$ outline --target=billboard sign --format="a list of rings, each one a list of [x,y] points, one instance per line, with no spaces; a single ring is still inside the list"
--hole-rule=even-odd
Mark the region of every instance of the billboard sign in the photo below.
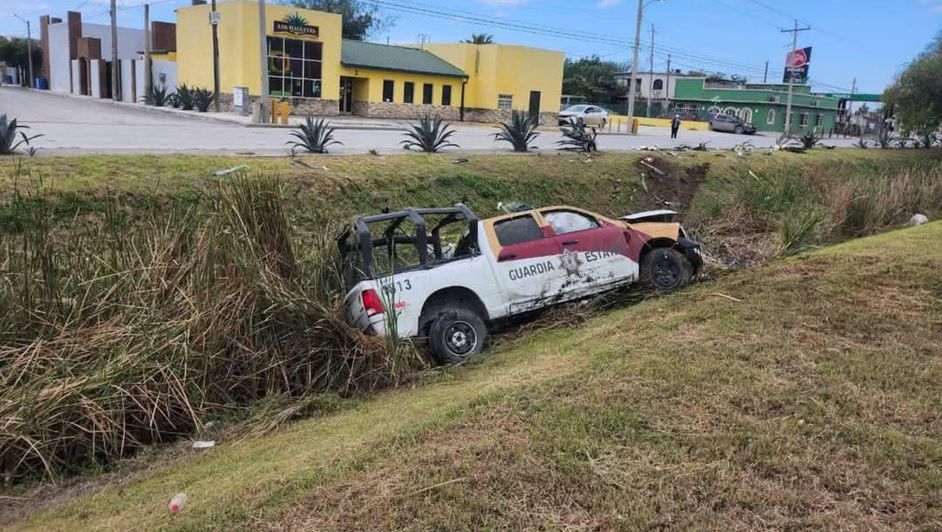
[[[786,65],[783,82],[787,83],[791,82],[801,84],[807,83],[812,51],[812,47],[806,47],[808,48],[798,49],[791,52],[786,56]]]

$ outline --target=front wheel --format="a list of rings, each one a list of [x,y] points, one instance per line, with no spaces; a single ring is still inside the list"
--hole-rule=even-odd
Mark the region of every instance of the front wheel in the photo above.
[[[455,364],[479,354],[487,341],[488,333],[486,325],[482,319],[475,313],[465,309],[460,308],[443,311],[432,324],[429,331],[429,348],[434,359],[441,364]]]
[[[740,135],[743,134],[744,130],[745,129],[741,126],[736,126],[735,131],[735,133]]]
[[[656,248],[645,254],[641,261],[640,268],[640,281],[644,287],[661,292],[670,292],[685,287],[690,283],[693,268],[685,256],[676,249],[666,248]]]

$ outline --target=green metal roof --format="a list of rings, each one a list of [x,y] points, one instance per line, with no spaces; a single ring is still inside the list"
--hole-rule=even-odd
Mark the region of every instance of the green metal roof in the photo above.
[[[468,77],[465,73],[460,69],[428,51],[416,48],[388,45],[343,39],[341,53],[341,62],[344,66],[405,72],[409,72],[459,77]]]

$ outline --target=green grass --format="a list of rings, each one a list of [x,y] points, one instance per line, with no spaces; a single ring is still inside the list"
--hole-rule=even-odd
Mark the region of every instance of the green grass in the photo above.
[[[191,455],[29,517],[13,527],[36,529],[256,529],[268,527],[306,529],[443,529],[584,527],[605,529],[688,528],[711,529],[800,528],[837,529],[940,528],[942,520],[942,314],[942,223],[862,239],[732,274],[673,295],[612,311],[574,327],[524,334],[469,367],[447,370],[422,387],[380,394],[335,414],[301,422],[268,437],[221,442],[215,450]],[[190,494],[190,503],[179,515],[169,515],[165,504],[179,490]]]
[[[388,156],[307,156],[291,158],[209,156],[97,155],[73,157],[46,157],[21,160],[24,169],[55,194],[49,201],[60,201],[63,220],[89,212],[101,212],[101,199],[119,196],[131,209],[181,198],[188,200],[200,195],[211,183],[232,178],[213,176],[214,171],[248,165],[247,175],[277,176],[286,182],[294,203],[291,214],[295,222],[310,229],[363,212],[374,212],[385,206],[395,209],[410,206],[442,206],[465,200],[481,215],[492,215],[499,201],[518,201],[544,205],[566,203],[592,208],[609,215],[624,215],[627,211],[662,206],[659,200],[642,189],[637,160],[653,154],[610,153],[593,154],[589,160],[577,154],[549,152],[542,154],[469,155],[466,162],[455,164],[455,156],[423,154]],[[683,172],[706,162],[710,166],[708,181],[741,175],[743,166],[758,174],[800,173],[874,176],[906,167],[936,163],[942,159],[942,152],[929,150],[823,150],[805,155],[780,153],[773,156],[755,155],[742,160],[727,153],[689,153],[666,161]],[[18,159],[0,157],[0,200],[9,198],[15,185]],[[722,206],[708,205],[701,210],[714,211]],[[670,178],[684,180],[683,173]]]

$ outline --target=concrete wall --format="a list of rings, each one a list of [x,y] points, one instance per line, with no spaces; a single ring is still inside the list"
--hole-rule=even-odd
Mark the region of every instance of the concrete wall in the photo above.
[[[81,95],[84,91],[79,60],[70,60],[70,78],[72,81],[69,90],[72,94]]]
[[[102,94],[101,90],[102,80],[103,69],[107,68],[107,64],[99,60],[90,60],[88,63],[88,71],[90,90],[90,96],[97,98],[101,98]]]
[[[258,4],[254,2],[237,1],[218,4],[217,9],[222,20],[218,30],[220,52],[220,91],[231,95],[234,86],[247,86],[251,94],[260,94],[260,46],[258,30]],[[209,4],[177,8],[177,33],[176,37],[179,81],[190,86],[212,88],[213,82],[211,26],[207,23],[210,9]],[[319,27],[319,37],[303,37],[307,40],[323,42],[322,85],[321,99],[337,101],[339,97],[341,30],[342,16],[276,4],[266,4],[267,35],[298,39],[302,36],[273,32],[273,22],[297,13],[306,19],[308,24]]]
[[[531,91],[539,91],[541,95],[541,112],[558,112],[562,89],[563,68],[565,57],[562,52],[519,46],[494,44],[490,45],[459,44],[429,44],[424,48],[453,64],[469,75],[466,96],[466,108],[497,109],[499,95],[511,95],[513,109],[528,110]]]
[[[118,41],[118,59],[134,59],[138,56],[138,52],[143,50],[145,41],[143,30],[129,28],[117,27]],[[111,31],[109,25],[82,23],[82,37],[100,38],[101,46],[101,58],[110,61],[112,57],[111,40]]]
[[[137,101],[135,92],[135,88],[140,86],[136,84],[135,75],[135,71],[134,64],[135,60],[129,59],[120,59],[121,77],[121,101],[126,102],[133,103]],[[138,89],[139,93],[142,89]]]
[[[177,64],[172,61],[152,61],[152,75],[154,84],[163,84],[167,89],[169,94],[175,92],[178,85],[177,74]],[[144,65],[143,61],[139,61],[138,67],[143,71]],[[143,84],[138,90],[143,94]]]
[[[678,79],[684,78],[682,75],[672,74],[669,76],[665,73],[654,73],[652,78],[651,73],[640,72],[636,77],[636,93],[638,97],[647,98],[649,94],[649,90],[656,81],[660,80],[663,86],[667,87],[667,95],[664,90],[658,91],[653,91],[653,99],[657,99],[674,98]],[[624,92],[627,97],[629,87],[630,77],[629,73],[619,73],[615,77],[618,85]]]
[[[50,90],[60,92],[72,92],[71,75],[72,69],[69,50],[69,36],[67,23],[50,24],[48,28],[49,48],[49,65],[50,77],[49,82]]]

